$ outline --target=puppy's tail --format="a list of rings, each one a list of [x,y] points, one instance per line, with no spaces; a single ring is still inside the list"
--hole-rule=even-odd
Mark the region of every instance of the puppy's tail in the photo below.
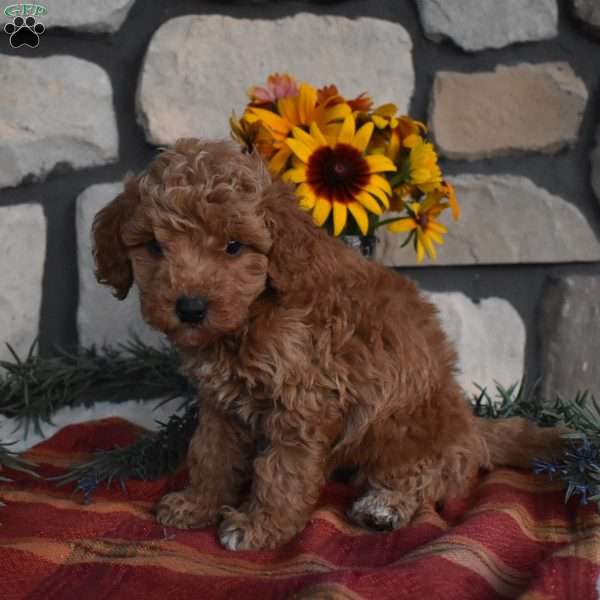
[[[568,433],[569,429],[559,427],[543,428],[523,418],[514,417],[500,420],[480,418],[476,420],[479,431],[484,443],[488,449],[490,461],[493,466],[505,466],[530,469],[534,458],[547,459],[559,456],[565,446],[565,441],[560,434]]]

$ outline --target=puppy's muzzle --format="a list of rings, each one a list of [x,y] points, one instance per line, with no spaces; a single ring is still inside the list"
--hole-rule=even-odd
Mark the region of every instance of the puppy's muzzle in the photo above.
[[[204,298],[196,296],[181,296],[176,300],[175,307],[175,311],[180,321],[184,323],[195,324],[201,323],[205,318],[207,306],[207,300]]]

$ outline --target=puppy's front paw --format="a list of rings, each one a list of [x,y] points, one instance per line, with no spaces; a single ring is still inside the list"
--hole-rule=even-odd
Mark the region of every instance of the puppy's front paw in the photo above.
[[[218,515],[218,507],[213,505],[205,499],[194,495],[187,491],[166,494],[159,502],[156,508],[156,518],[159,523],[166,526],[170,526],[182,529],[195,528],[203,528],[208,526],[215,522]]]
[[[286,542],[292,536],[286,536],[284,532],[273,527],[269,520],[256,516],[252,518],[246,513],[227,507],[223,511],[223,518],[218,531],[219,540],[224,547],[230,550],[245,550],[272,549]]]

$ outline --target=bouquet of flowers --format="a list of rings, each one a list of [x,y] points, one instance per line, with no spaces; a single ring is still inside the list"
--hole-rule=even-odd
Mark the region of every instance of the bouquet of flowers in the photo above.
[[[426,255],[436,259],[436,244],[443,244],[447,228],[437,220],[441,213],[449,208],[455,220],[459,218],[460,210],[453,187],[443,179],[434,147],[428,139],[425,125],[406,116],[397,115],[397,107],[390,103],[374,108],[371,98],[365,93],[349,100],[342,96],[334,84],[318,89],[305,82],[299,84],[291,75],[275,73],[269,77],[264,87],[254,86],[248,90],[249,102],[240,119],[234,113],[230,120],[232,136],[249,150],[255,148],[265,159],[271,174],[295,185],[300,208],[311,213],[316,226],[327,228],[332,235],[372,235],[378,227],[385,226],[392,232],[408,234],[403,246],[412,243],[420,263]]]

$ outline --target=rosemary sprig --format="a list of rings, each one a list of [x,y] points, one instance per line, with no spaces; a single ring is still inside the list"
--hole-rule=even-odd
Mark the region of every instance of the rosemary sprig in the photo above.
[[[26,436],[31,425],[40,434],[42,422],[51,423],[52,414],[62,407],[84,406],[89,407],[97,401],[121,402],[134,398],[142,400],[160,398],[171,399],[189,394],[191,387],[185,378],[178,373],[179,357],[173,349],[165,347],[157,349],[146,345],[137,338],[113,348],[107,347],[99,349],[92,347],[73,353],[59,350],[57,355],[52,357],[41,357],[35,353],[36,343],[32,345],[26,357],[22,360],[9,345],[14,361],[0,361],[0,414],[16,419],[19,426],[24,426]]]
[[[123,448],[119,447],[109,450],[96,452],[92,460],[74,466],[66,473],[51,479],[60,486],[73,482],[77,483],[75,491],[84,493],[83,503],[90,502],[92,494],[99,485],[104,484],[109,488],[116,481],[124,491],[127,479],[153,480],[175,471],[183,462],[189,442],[197,424],[197,403],[190,398],[182,415],[175,414],[165,423],[161,423],[158,431],[144,433],[135,443]]]

